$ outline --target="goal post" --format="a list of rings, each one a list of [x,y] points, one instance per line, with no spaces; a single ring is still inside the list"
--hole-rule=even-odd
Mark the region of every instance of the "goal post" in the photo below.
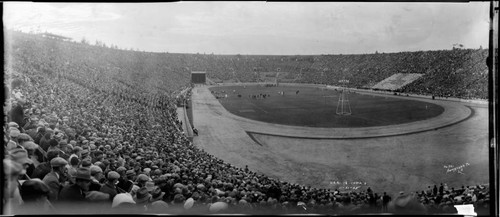
[[[352,113],[351,106],[350,108],[350,103],[348,98],[347,85],[349,82],[349,80],[344,80],[339,80],[339,82],[341,85],[341,91],[338,102],[336,112],[337,115],[343,115],[341,116],[351,115]]]

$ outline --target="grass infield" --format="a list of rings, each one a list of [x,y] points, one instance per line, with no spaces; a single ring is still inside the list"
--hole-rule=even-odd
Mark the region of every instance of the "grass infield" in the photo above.
[[[298,126],[334,128],[350,128],[383,126],[413,122],[436,117],[444,112],[444,108],[435,104],[420,101],[360,94],[353,92],[347,93],[352,114],[347,116],[336,115],[340,91],[323,89],[311,87],[294,87],[290,86],[266,87],[256,86],[233,86],[213,87],[208,89],[215,95],[220,96],[219,100],[225,109],[233,114],[250,119],[270,123]],[[265,98],[255,99],[251,95],[267,94]],[[284,91],[284,96],[278,93]]]

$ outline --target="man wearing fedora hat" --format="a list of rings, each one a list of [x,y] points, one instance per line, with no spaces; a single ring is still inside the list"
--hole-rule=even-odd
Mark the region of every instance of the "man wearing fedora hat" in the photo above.
[[[32,166],[33,162],[28,156],[28,155],[27,151],[23,148],[17,148],[10,151],[9,154],[10,159],[11,159],[16,162],[23,166],[23,173],[26,177],[27,175],[26,173],[29,167]],[[28,177],[27,177],[28,179],[30,178]]]
[[[75,178],[75,184],[70,185],[66,186],[62,189],[60,194],[59,196],[61,201],[70,202],[81,202],[86,201],[86,193],[88,192],[91,179],[90,169],[88,168],[82,167],[77,169],[77,172]]]
[[[49,199],[52,203],[53,202],[57,201],[59,193],[63,186],[63,184],[66,180],[66,170],[67,170],[66,166],[68,163],[67,161],[60,157],[56,157],[50,161],[50,164],[52,168],[52,171],[46,175],[43,179],[43,181],[50,189]]]
[[[164,192],[159,188],[161,187],[155,186],[151,193],[152,195],[151,199],[151,203],[156,202],[154,201],[159,201],[163,200],[163,198],[165,194],[165,192]]]
[[[134,201],[136,202],[136,206],[142,211],[145,211],[149,208],[147,208],[150,202],[151,197],[152,197],[147,188],[145,187],[143,187],[138,190],[137,191],[134,197]]]

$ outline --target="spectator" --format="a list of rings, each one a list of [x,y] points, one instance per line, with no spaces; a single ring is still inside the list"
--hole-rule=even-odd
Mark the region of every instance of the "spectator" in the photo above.
[[[51,164],[52,171],[47,174],[43,179],[43,182],[49,187],[50,191],[49,196],[49,201],[54,202],[58,201],[58,197],[60,192],[63,187],[63,185],[66,180],[66,174],[67,168],[66,170],[67,161],[60,157],[56,157],[50,161],[50,166]]]
[[[136,203],[136,207],[137,207],[139,211],[147,211],[150,203],[151,195],[147,189],[146,187],[141,187],[137,192],[135,198],[134,196],[134,200]]]
[[[31,174],[27,174],[29,168],[32,167],[33,167],[33,161],[28,157],[28,153],[25,149],[21,148],[18,148],[11,150],[9,156],[9,158],[23,166],[23,174],[24,178],[22,179],[27,179],[31,178],[28,176]]]
[[[113,171],[110,171],[107,176],[107,182],[103,185],[102,186],[100,190],[101,192],[109,194],[111,199],[113,199],[115,195],[116,195],[119,193],[126,193],[122,191],[124,190],[119,190],[116,185],[120,176],[117,172]]]
[[[388,212],[388,211],[387,207],[389,202],[391,201],[391,197],[384,192],[383,197],[382,195],[383,207],[382,212]]]
[[[70,184],[74,184],[75,183],[75,179],[76,173],[79,163],[79,161],[77,157],[75,156],[70,158],[69,166],[67,166],[68,182],[69,180]]]
[[[18,178],[19,176],[23,174],[23,168],[21,164],[10,159],[6,158],[3,161],[4,168],[4,172],[6,184],[4,186],[4,201],[3,207],[5,208],[4,213],[14,213],[14,211],[18,210],[20,206],[23,202],[22,198],[20,194],[20,187],[19,189],[20,184]]]
[[[33,173],[32,178],[34,178],[43,179],[51,170],[50,161],[55,158],[59,156],[59,152],[57,151],[52,151],[47,153],[47,161],[43,162],[36,167]]]
[[[61,191],[60,194],[60,199],[61,201],[70,202],[85,202],[86,200],[86,193],[88,192],[91,179],[90,170],[87,168],[78,168],[75,178],[75,184],[65,186]]]
[[[41,213],[45,214],[49,213],[53,213],[56,211],[48,199],[50,191],[49,187],[40,179],[32,179],[24,182],[20,189],[21,197],[24,203],[21,209],[19,209],[20,213],[28,214]]]
[[[104,177],[102,169],[98,166],[93,165],[93,166],[90,167],[91,177],[91,182],[89,186],[89,191],[100,191],[103,186],[100,182],[99,180],[100,180]]]

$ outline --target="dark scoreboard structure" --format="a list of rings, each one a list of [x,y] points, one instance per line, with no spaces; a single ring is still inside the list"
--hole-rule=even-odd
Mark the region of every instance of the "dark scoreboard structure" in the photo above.
[[[191,74],[191,82],[195,84],[205,84],[206,82],[206,72],[204,71],[192,71]]]

